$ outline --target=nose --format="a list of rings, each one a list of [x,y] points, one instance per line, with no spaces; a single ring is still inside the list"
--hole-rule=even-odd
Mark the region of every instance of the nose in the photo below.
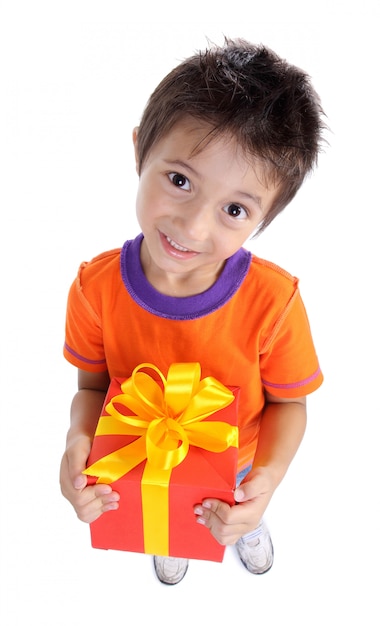
[[[185,236],[191,241],[203,241],[207,239],[215,226],[214,210],[211,206],[209,202],[205,201],[202,202],[198,201],[189,203],[183,211],[177,218],[180,222],[181,229]]]

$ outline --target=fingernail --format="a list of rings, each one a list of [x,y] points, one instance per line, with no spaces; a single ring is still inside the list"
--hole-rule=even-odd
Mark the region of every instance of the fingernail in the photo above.
[[[98,489],[97,493],[100,495],[106,495],[112,492],[112,487],[109,486],[111,485],[104,484],[102,485],[98,485]]]
[[[202,515],[203,514],[203,510],[201,506],[196,506],[194,510],[194,513],[198,515]]]
[[[74,480],[74,488],[77,489],[81,489],[86,485],[87,481],[85,477],[83,476],[77,476]]]
[[[104,512],[118,509],[119,505],[118,502],[111,502],[107,504],[103,507]]]

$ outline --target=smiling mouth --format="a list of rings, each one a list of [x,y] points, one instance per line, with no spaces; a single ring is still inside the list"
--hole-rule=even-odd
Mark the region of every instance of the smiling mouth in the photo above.
[[[180,245],[169,237],[165,235],[165,238],[170,245],[171,246],[175,249],[181,252],[194,252],[194,251]]]

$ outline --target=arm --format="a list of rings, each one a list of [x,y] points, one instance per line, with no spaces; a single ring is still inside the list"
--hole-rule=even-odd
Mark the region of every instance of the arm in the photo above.
[[[267,393],[266,398],[267,402],[262,419],[257,450],[251,471],[247,475],[240,487],[235,490],[235,499],[237,504],[231,507],[226,503],[213,499],[207,499],[202,504],[195,507],[198,522],[207,526],[218,541],[224,545],[234,544],[243,535],[255,529],[258,525],[271,499],[274,492],[284,477],[291,462],[295,455],[304,435],[306,424],[306,398],[288,399],[278,398]]]
[[[118,494],[108,485],[101,485],[87,486],[87,479],[82,473],[85,467],[109,382],[108,372],[100,373],[90,373],[78,369],[78,391],[72,400],[70,427],[67,434],[66,449],[62,459],[60,473],[60,481],[62,493],[69,501],[75,509],[80,520],[87,522],[92,522],[104,512],[118,508]]]

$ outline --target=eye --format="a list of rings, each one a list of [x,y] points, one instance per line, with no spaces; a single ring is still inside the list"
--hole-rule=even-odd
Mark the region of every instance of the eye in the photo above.
[[[174,172],[170,172],[168,176],[171,182],[177,187],[178,187],[182,188],[186,190],[190,190],[190,183],[187,177],[179,173]]]
[[[223,210],[230,216],[237,219],[244,219],[248,217],[248,214],[246,210],[240,205],[233,203],[224,206]]]

